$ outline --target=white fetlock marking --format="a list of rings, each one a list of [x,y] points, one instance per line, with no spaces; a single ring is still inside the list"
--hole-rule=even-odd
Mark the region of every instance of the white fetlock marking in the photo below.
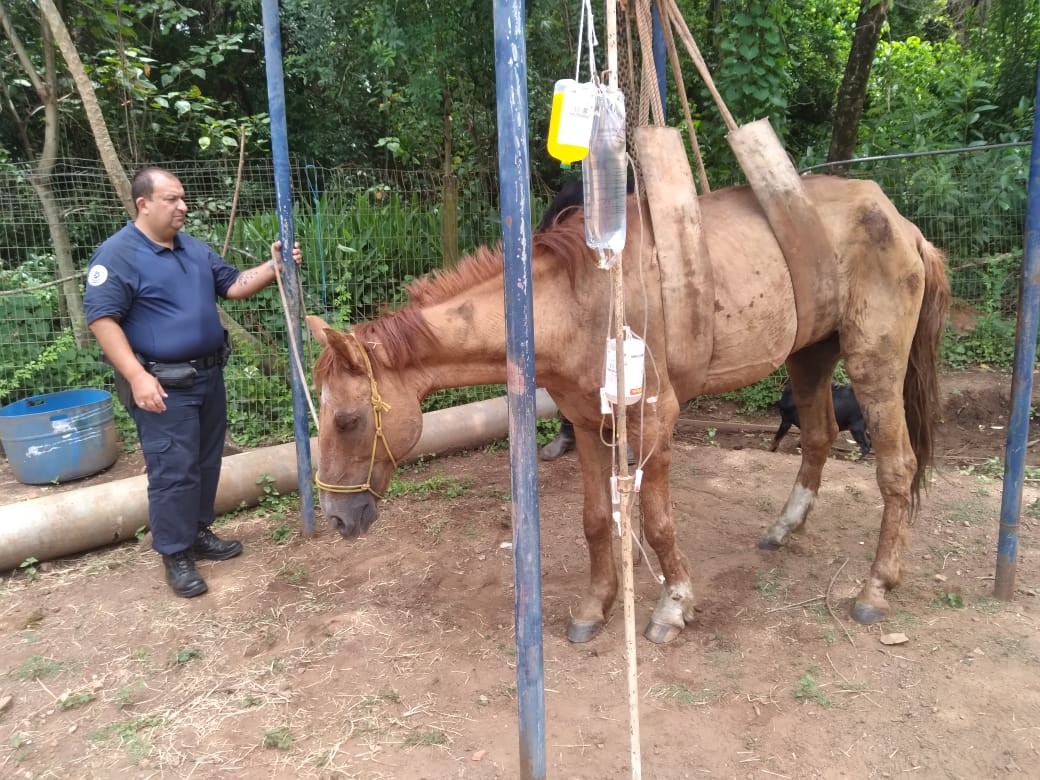
[[[682,628],[686,626],[686,615],[692,614],[693,594],[691,583],[682,583],[675,585],[667,585],[663,587],[656,607],[653,614],[653,622],[664,625],[670,625]]]
[[[797,483],[792,489],[783,511],[778,519],[767,532],[767,537],[781,544],[793,530],[801,526],[804,522],[815,501],[816,493]]]

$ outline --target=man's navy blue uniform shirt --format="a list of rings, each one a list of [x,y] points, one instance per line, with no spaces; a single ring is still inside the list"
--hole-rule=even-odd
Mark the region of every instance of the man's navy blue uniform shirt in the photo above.
[[[179,362],[212,354],[222,346],[225,337],[216,306],[216,296],[224,297],[241,272],[227,263],[205,242],[179,232],[175,237],[173,250],[149,240],[133,223],[129,223],[99,246],[90,263],[84,300],[87,324],[106,316],[117,318],[133,350],[148,359],[163,362]]]

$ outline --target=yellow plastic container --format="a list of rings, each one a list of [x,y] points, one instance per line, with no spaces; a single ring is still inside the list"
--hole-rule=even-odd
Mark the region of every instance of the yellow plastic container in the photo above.
[[[573,79],[561,79],[556,82],[553,95],[547,146],[549,154],[566,166],[580,161],[588,154],[595,108],[596,88],[592,83],[580,83]]]

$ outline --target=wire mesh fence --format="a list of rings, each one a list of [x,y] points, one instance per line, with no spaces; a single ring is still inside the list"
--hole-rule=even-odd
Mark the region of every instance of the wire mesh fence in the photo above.
[[[462,254],[499,238],[498,189],[493,175],[486,173],[446,177],[443,173],[321,167],[297,161],[292,164],[295,233],[306,257],[301,272],[305,308],[343,329],[402,302],[408,280],[452,263]],[[128,220],[99,162],[64,159],[47,180],[34,179],[28,170],[0,167],[0,406],[32,396],[78,387],[112,388],[111,369],[100,361],[96,344],[79,319],[85,270],[96,247]],[[876,160],[852,166],[850,175],[875,179],[925,235],[949,253],[955,294],[961,304],[1002,321],[1013,318],[1022,253],[1028,149],[1019,144],[945,155]],[[292,411],[285,319],[274,286],[247,300],[221,302],[223,320],[231,332],[235,351],[227,369],[230,437],[243,446],[291,439]],[[236,160],[163,164],[183,181],[190,210],[185,230],[223,250],[231,263],[247,268],[267,258],[278,227],[270,161],[253,161],[239,171]],[[433,402],[440,406],[488,397],[502,388],[477,388],[442,394]],[[535,221],[552,193],[534,193]],[[120,427],[132,436],[132,427],[119,409]]]

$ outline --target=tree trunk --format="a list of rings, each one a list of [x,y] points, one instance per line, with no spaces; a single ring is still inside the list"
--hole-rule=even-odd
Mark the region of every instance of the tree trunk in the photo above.
[[[61,52],[76,85],[101,158],[114,188],[124,208],[132,220],[136,215],[136,210],[132,200],[129,181],[120,162],[91,83],[66,26],[53,0],[38,0],[41,12]]]
[[[863,112],[872,62],[888,10],[889,0],[862,0],[853,41],[836,103],[831,143],[827,158],[828,162],[848,160],[854,155],[857,143],[859,123]],[[830,168],[831,172],[841,175],[847,174],[848,166]]]
[[[76,271],[62,211],[50,183],[57,158],[60,121],[57,96],[57,75],[53,40],[48,32],[47,25],[41,22],[41,35],[44,73],[42,80],[15,31],[4,7],[0,4],[0,24],[37,96],[43,109],[44,121],[44,135],[43,146],[33,169],[26,177],[40,201],[50,230],[57,267],[57,278],[66,279],[61,286],[76,345],[81,349],[87,348],[89,342],[80,286],[76,279]],[[28,135],[18,116],[12,111],[13,117],[20,130],[20,136],[27,145],[26,154],[31,157],[33,150],[28,145]]]

